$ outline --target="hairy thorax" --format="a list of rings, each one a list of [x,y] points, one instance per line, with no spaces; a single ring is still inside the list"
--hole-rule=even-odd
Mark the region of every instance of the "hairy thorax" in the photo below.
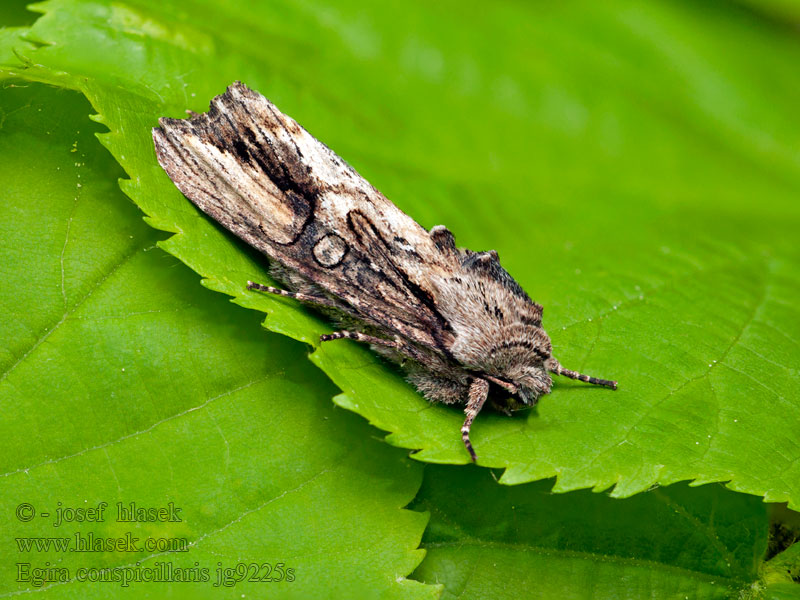
[[[530,369],[539,367],[550,357],[552,350],[549,338],[541,326],[542,307],[532,301],[509,277],[511,284],[507,284],[494,273],[476,272],[475,265],[468,262],[469,257],[463,261],[462,273],[436,281],[438,308],[451,325],[454,338],[450,351],[455,359],[464,365],[481,373],[514,379],[527,373]],[[490,265],[495,269],[502,268],[497,265]]]

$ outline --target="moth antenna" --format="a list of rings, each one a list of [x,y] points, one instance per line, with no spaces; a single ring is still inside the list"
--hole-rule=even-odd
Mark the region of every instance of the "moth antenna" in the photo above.
[[[549,359],[554,363],[547,366],[548,370],[558,375],[561,375],[569,378],[586,382],[592,384],[607,387],[616,390],[617,388],[617,381],[600,379],[595,377],[583,374],[577,372],[563,367],[553,358]]]

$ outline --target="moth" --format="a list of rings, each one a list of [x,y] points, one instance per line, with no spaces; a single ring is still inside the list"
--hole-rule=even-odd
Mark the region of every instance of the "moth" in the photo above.
[[[393,204],[342,159],[258,93],[237,82],[211,101],[209,112],[184,119],[161,118],[153,133],[157,160],[181,192],[212,219],[270,258],[270,272],[287,290],[248,281],[246,288],[302,301],[332,315],[344,329],[321,337],[322,342],[346,338],[370,344],[374,351],[401,365],[412,383],[430,401],[465,404],[462,440],[473,461],[477,459],[469,437],[472,424],[495,388],[489,403],[505,412],[531,404],[552,389],[551,373],[614,389],[618,382],[591,377],[562,367],[552,353],[551,341],[542,327],[542,309],[501,266],[496,251],[476,252],[456,246],[454,235],[440,224],[427,231]]]

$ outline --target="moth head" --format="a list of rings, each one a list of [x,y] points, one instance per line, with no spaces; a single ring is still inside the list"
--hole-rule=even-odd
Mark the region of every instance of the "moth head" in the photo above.
[[[526,405],[534,404],[539,396],[550,391],[552,381],[548,372],[553,361],[551,344],[548,335],[540,328],[533,328],[528,330],[524,336],[514,336],[499,342],[491,349],[485,359],[484,370],[486,379],[518,397]]]
[[[507,392],[517,397],[525,405],[532,405],[536,404],[538,397],[549,392],[552,384],[548,371],[542,364],[537,365],[527,365],[516,370],[509,371],[503,376],[484,375],[486,379],[496,384]]]
[[[565,368],[551,354],[552,350],[548,340],[546,344],[531,347],[519,345],[531,351],[521,351],[517,354],[510,353],[505,356],[502,365],[503,369],[497,369],[495,365],[484,372],[483,377],[518,397],[525,405],[534,405],[539,396],[550,392],[552,381],[549,373],[553,373],[573,379],[617,390],[617,381],[602,379],[591,376]]]

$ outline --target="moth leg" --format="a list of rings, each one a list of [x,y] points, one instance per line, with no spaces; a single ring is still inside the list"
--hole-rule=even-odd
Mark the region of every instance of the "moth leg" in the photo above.
[[[395,348],[400,348],[401,344],[396,340],[391,340],[368,335],[358,332],[343,330],[331,334],[321,335],[320,338],[321,341],[330,341],[338,339],[351,339],[366,343]]]
[[[396,335],[394,340],[370,336],[359,332],[345,331],[347,330],[320,336],[321,341],[328,341],[345,338],[380,346],[391,348],[403,356],[408,357],[422,364],[426,361],[427,357],[412,345],[405,342]]]
[[[489,381],[501,387],[513,395],[519,393],[519,388],[511,382],[500,379],[487,374],[482,375]],[[512,416],[511,410],[508,406],[493,400],[490,402],[490,406],[508,416]]]
[[[484,374],[483,376],[488,380],[494,383],[503,388],[512,394],[518,394],[519,388],[511,382],[491,376],[491,375]]]
[[[295,299],[300,301],[333,308],[340,308],[336,303],[326,298],[298,292],[293,292],[248,281],[247,284],[247,289],[261,291],[276,295]]]
[[[466,418],[461,429],[463,443],[470,454],[473,462],[476,462],[477,458],[470,441],[469,434],[471,426],[475,418],[482,408],[487,398],[489,390],[489,384],[485,379],[475,378],[470,386],[468,393],[468,401],[465,410]]]

